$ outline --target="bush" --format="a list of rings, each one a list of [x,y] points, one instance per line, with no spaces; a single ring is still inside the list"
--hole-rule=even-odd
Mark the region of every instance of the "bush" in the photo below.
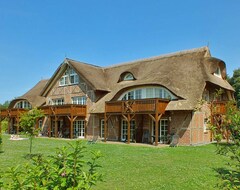
[[[46,159],[40,154],[36,155],[30,154],[31,158],[31,162],[24,167],[20,166],[14,167],[9,170],[2,178],[2,183],[0,175],[0,188],[3,187],[7,189],[29,190],[36,189],[47,189],[60,190],[73,189],[86,190],[91,189],[92,186],[96,185],[96,182],[102,179],[102,175],[97,172],[97,169],[101,166],[97,164],[97,160],[101,157],[100,152],[93,153],[89,161],[84,160],[85,148],[80,141],[76,141],[76,145],[71,145],[69,142],[69,148],[65,147],[57,150],[55,156],[50,156]],[[7,183],[3,181],[7,179],[11,180]]]

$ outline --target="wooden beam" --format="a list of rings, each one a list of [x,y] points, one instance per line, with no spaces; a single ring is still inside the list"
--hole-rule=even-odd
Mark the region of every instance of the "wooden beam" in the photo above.
[[[8,126],[8,134],[10,134],[10,126],[12,122],[12,118],[9,117]]]
[[[48,136],[51,137],[52,123],[52,118],[53,117],[49,116],[48,127]]]
[[[153,121],[155,122],[155,117],[154,117],[150,114],[148,114]]]
[[[55,122],[54,123],[55,129],[54,133],[55,131],[55,138],[59,137],[58,136],[58,128],[57,123],[58,125],[57,120],[58,122],[58,118],[55,114]]]
[[[128,134],[127,132],[128,135],[127,144],[130,144],[130,128],[131,130],[130,125],[131,118],[129,112],[127,116],[128,128]]]
[[[17,123],[17,124],[16,128],[17,126],[17,130],[16,134],[19,134],[19,121],[20,119],[18,115],[17,115],[16,119]]]
[[[104,142],[108,141],[107,140],[107,123],[108,117],[107,119],[107,114],[105,111],[104,116]]]
[[[70,123],[70,139],[73,139],[73,121],[74,123],[73,119],[74,119],[72,115],[71,114]]]
[[[159,133],[159,129],[158,126],[159,128],[158,124],[158,120],[159,122],[158,117],[158,113],[156,113],[155,116],[155,146],[158,146],[158,139]]]

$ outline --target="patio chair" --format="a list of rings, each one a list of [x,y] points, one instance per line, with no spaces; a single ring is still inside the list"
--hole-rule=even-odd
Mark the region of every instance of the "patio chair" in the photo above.
[[[88,140],[88,144],[96,144],[98,140],[98,136],[93,136],[92,138]]]
[[[174,135],[173,134],[172,139],[170,143],[170,147],[177,147],[179,142],[179,135]]]

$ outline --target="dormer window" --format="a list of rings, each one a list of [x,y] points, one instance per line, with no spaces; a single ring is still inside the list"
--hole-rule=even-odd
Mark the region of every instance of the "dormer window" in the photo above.
[[[168,99],[173,100],[178,98],[165,88],[163,87],[152,86],[149,86],[147,87],[135,88],[127,91],[122,94],[119,98],[119,100],[127,100],[138,99],[142,99],[157,98]]]
[[[22,100],[24,101],[20,101],[15,104],[14,108],[18,108],[27,109],[31,109],[31,105],[28,101]]]
[[[220,78],[222,78],[221,71],[219,67],[218,67],[216,71],[215,70],[214,75]]]
[[[125,73],[122,73],[118,82],[125,81],[130,81],[135,80],[135,78],[132,73],[128,72],[123,72]]]
[[[127,73],[124,77],[123,79],[124,81],[133,80],[134,78],[132,74],[131,73]]]

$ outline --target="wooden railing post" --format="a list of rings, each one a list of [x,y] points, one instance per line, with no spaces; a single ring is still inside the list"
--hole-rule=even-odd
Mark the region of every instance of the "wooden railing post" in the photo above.
[[[130,133],[131,135],[130,131],[131,129],[130,122],[131,120],[130,115],[128,112],[127,119],[128,127],[128,131],[127,136],[128,134],[127,144],[130,144]]]
[[[158,146],[158,141],[159,133],[159,129],[158,126],[159,128],[158,123],[158,114],[156,111],[155,116],[155,146]]]
[[[104,117],[104,142],[108,141],[107,140],[107,117],[106,112],[105,110]]]

